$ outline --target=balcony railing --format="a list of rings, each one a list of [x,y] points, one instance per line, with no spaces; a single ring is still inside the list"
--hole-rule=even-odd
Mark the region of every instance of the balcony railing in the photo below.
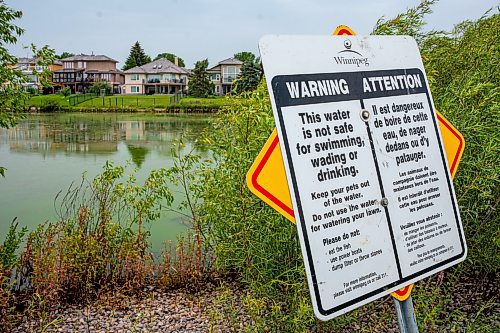
[[[186,80],[184,79],[160,79],[154,78],[156,79],[149,79],[148,78],[147,83],[174,83],[185,84],[186,82]]]

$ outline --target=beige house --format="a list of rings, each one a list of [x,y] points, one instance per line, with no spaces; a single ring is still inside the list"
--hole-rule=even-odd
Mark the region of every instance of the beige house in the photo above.
[[[31,89],[39,90],[41,87],[39,74],[43,72],[48,67],[37,65],[38,58],[18,58],[15,68],[19,70],[23,73],[22,74],[26,76],[26,82],[22,83],[23,88],[28,89],[33,88]]]
[[[162,58],[144,65],[135,67],[125,71],[125,83],[122,89],[122,94],[168,94],[187,93],[188,72],[185,68],[179,67],[177,63],[173,63],[166,59]]]
[[[114,93],[120,93],[120,89],[124,82],[124,73],[116,68],[117,61],[104,55],[87,55],[81,54],[59,60],[64,64],[62,69],[54,71],[53,76],[53,83],[58,86],[63,87],[70,87],[73,93],[82,92],[86,92],[93,83],[101,81],[107,82],[111,86]]]
[[[230,93],[233,88],[233,81],[236,79],[240,72],[243,62],[237,59],[233,58],[228,58],[218,63],[218,64],[207,70],[209,74],[211,82],[214,84],[214,93],[217,95],[225,95],[228,93]]]

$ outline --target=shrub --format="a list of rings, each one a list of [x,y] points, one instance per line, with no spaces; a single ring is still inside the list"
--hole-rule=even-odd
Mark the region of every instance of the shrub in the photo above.
[[[431,86],[436,107],[465,137],[465,150],[454,181],[461,215],[469,250],[467,262],[469,266],[484,272],[496,273],[500,266],[500,216],[498,212],[500,200],[500,130],[500,106],[499,102],[500,86],[500,68],[498,61],[500,54],[498,43],[500,15],[496,14],[489,17],[485,16],[474,22],[468,21],[458,24],[451,33],[433,36],[422,43],[422,54]]]
[[[310,306],[303,308],[308,293],[297,234],[295,226],[248,191],[245,179],[245,174],[275,126],[265,82],[261,82],[258,88],[250,94],[229,99],[231,104],[219,112],[219,117],[206,141],[211,143],[215,164],[212,170],[207,173],[204,183],[203,200],[199,214],[203,229],[207,230],[208,240],[215,254],[215,263],[218,270],[236,273],[242,282],[249,287],[254,293],[249,299],[248,303],[252,311],[261,315],[258,323],[263,321],[263,312],[269,310],[271,314],[262,327],[272,322],[277,326],[271,327],[271,331],[296,331],[315,322]],[[281,320],[274,321],[270,318],[278,315]],[[260,302],[254,303],[256,297]],[[290,301],[297,298],[298,302]],[[281,311],[285,306],[287,311]]]
[[[24,236],[27,232],[27,227],[23,227],[22,229],[18,231],[18,223],[15,218],[11,223],[4,242],[0,246],[0,263],[5,270],[10,271],[18,262],[18,257],[17,252],[21,243],[22,243]]]
[[[110,95],[112,91],[112,89],[110,85],[106,82],[102,81],[97,81],[99,82],[96,82],[90,87],[89,92],[94,94],[98,95],[102,94],[101,93],[103,89],[106,95]]]
[[[3,244],[0,245],[0,331],[8,331],[12,323],[12,318],[14,315],[12,307],[13,298],[14,296],[12,292],[13,286],[10,280],[12,274],[12,270],[18,265],[19,261],[17,253],[19,247],[23,240],[28,228],[24,227],[18,231],[18,224],[14,218],[10,226]]]
[[[72,187],[60,200],[59,220],[54,223],[48,223],[41,225],[28,236],[27,249],[23,255],[23,267],[30,267],[31,272],[30,277],[33,293],[43,300],[46,305],[55,304],[60,301],[83,301],[92,299],[102,291],[120,289],[124,292],[132,292],[141,288],[152,274],[154,266],[153,259],[148,250],[148,240],[149,232],[146,224],[158,218],[162,206],[172,203],[172,196],[165,182],[166,170],[162,169],[151,172],[144,185],[138,185],[134,177],[130,176],[123,182],[125,168],[106,163],[103,172],[90,182],[84,178],[80,186]]]
[[[67,97],[71,94],[71,90],[70,87],[64,87],[59,90],[59,94],[60,94],[65,97]]]

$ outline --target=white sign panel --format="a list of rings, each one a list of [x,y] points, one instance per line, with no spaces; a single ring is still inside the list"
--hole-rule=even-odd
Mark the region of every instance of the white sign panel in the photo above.
[[[326,320],[346,312],[464,260],[467,251],[459,214],[431,97],[416,43],[410,37],[378,36],[264,36],[260,42],[261,54],[274,112],[303,253],[314,309],[319,319]]]

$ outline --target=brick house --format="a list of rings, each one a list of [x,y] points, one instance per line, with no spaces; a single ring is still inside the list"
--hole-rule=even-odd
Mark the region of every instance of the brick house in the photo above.
[[[120,93],[121,87],[124,83],[124,73],[116,68],[117,61],[104,55],[87,55],[81,54],[59,60],[62,62],[63,68],[53,72],[53,76],[52,80],[55,85],[61,88],[70,86],[72,93],[79,93],[86,92],[96,82],[102,81],[106,82],[111,86],[114,93]]]

